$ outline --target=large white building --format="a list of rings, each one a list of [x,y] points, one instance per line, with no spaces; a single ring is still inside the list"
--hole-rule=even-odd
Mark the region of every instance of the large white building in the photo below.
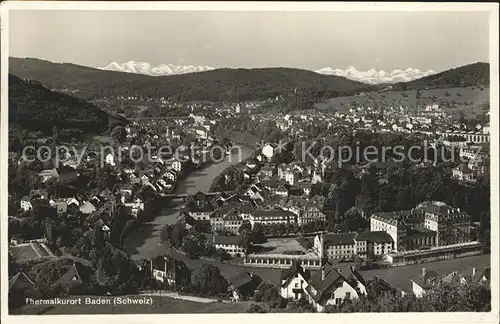
[[[466,242],[470,241],[470,233],[471,219],[470,215],[460,211],[460,209],[449,206],[442,202],[431,201],[427,201],[420,204],[415,209],[385,213],[374,213],[370,219],[370,231],[385,231],[391,236],[394,242],[394,250],[400,251],[417,249],[423,247],[440,246]]]

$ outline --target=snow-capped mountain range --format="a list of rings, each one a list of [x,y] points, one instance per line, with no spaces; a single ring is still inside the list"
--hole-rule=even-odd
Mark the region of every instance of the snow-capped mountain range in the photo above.
[[[328,67],[315,71],[313,71],[319,74],[341,76],[353,80],[369,84],[391,83],[411,81],[417,79],[437,73],[436,71],[430,70],[424,72],[417,69],[409,68],[405,70],[396,69],[390,72],[379,70],[371,69],[367,71],[359,71],[350,65],[346,70],[339,69],[335,69]],[[215,69],[209,66],[191,65],[179,65],[167,64],[153,65],[143,62],[128,61],[130,62],[122,63],[113,62],[104,67],[99,67],[99,69],[113,71],[140,74],[155,76],[161,76],[176,75],[190,73],[209,71]]]
[[[207,66],[183,65],[162,64],[158,65],[152,65],[148,63],[141,62],[130,61],[122,64],[115,62],[113,62],[108,65],[104,67],[100,67],[97,69],[105,70],[122,72],[140,74],[148,75],[153,76],[162,76],[183,74],[190,73],[207,71],[214,70],[214,68]]]
[[[339,69],[335,69],[328,67],[315,71],[317,73],[327,75],[341,76],[353,80],[369,84],[392,83],[403,82],[407,82],[434,74],[438,73],[430,69],[424,72],[417,69],[409,68],[405,70],[397,69],[390,72],[387,72],[383,70],[378,71],[374,69],[371,69],[367,71],[359,71],[350,65],[346,70]]]

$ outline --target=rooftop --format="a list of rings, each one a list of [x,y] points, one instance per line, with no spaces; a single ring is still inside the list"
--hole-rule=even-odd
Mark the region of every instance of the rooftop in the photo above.
[[[213,242],[214,244],[229,245],[240,245],[242,240],[241,236],[222,236],[214,235],[213,238]]]
[[[341,233],[339,234],[323,234],[323,241],[325,245],[340,245],[355,244],[355,238],[357,234],[358,233]]]
[[[359,234],[356,238],[357,241],[361,241],[364,240],[377,243],[379,244],[384,243],[393,243],[393,239],[392,238],[387,232],[383,231],[369,231],[367,232],[363,232]]]

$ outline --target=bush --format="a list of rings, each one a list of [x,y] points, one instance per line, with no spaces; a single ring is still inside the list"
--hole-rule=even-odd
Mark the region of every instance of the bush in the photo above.
[[[266,311],[263,306],[255,303],[252,303],[247,307],[246,312],[247,313],[266,313]]]

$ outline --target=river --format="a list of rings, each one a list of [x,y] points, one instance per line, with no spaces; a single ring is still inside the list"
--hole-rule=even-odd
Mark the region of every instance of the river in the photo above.
[[[135,259],[142,257],[148,258],[157,256],[164,248],[160,243],[160,233],[165,224],[174,224],[177,220],[178,213],[181,203],[173,204],[163,209],[152,221],[141,224],[139,228],[128,234],[125,242],[124,247],[131,256]],[[215,177],[222,173],[228,167],[244,160],[251,156],[254,150],[250,148],[239,146],[241,149],[239,154],[238,149],[232,154],[219,163],[214,163],[202,169],[194,171],[178,183],[174,192],[180,194],[186,193],[192,194],[198,191],[208,191]]]

